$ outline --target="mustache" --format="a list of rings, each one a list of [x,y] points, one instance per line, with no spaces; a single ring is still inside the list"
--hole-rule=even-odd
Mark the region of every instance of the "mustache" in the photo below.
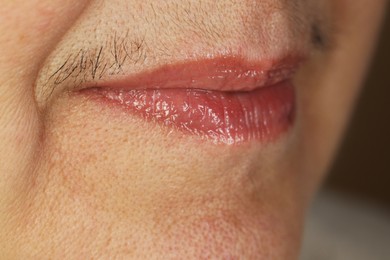
[[[123,35],[121,35],[116,32],[104,43],[94,48],[81,48],[77,53],[70,53],[58,68],[52,73],[50,75],[44,85],[59,85],[69,81],[74,85],[79,85],[89,80],[100,80],[106,75],[118,75],[123,73],[123,66],[128,63],[135,65],[144,62],[147,57],[145,38],[135,39],[129,37],[129,33],[128,31]]]

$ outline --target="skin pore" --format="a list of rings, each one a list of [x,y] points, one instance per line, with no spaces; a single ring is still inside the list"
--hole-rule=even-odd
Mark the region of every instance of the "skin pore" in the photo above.
[[[371,56],[385,5],[385,0],[312,0],[206,1],[100,0],[80,1],[17,0],[2,2],[0,9],[0,218],[0,259],[214,259],[294,259],[298,257],[304,211],[330,164],[351,112]],[[242,56],[249,60],[274,57],[280,52],[302,50],[308,53],[306,60],[299,69],[293,79],[296,90],[296,119],[290,130],[272,142],[250,142],[238,145],[219,145],[165,127],[124,112],[118,107],[104,106],[81,94],[80,90],[121,77],[184,61],[221,56]]]

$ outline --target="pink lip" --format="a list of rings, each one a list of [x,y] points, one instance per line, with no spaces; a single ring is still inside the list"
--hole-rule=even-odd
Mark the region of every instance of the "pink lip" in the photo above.
[[[156,70],[117,80],[99,83],[96,87],[91,87],[81,92],[98,96],[102,104],[110,104],[119,106],[130,113],[181,131],[185,134],[195,135],[215,143],[232,144],[237,144],[255,140],[265,142],[275,140],[290,128],[294,121],[295,92],[291,82],[294,73],[302,59],[289,57],[275,61],[267,61],[258,63],[250,62],[233,57],[224,57],[164,66]]]
[[[274,84],[289,78],[293,75],[302,59],[300,56],[288,56],[279,60],[271,60],[259,62],[249,62],[245,59],[230,56],[211,59],[193,61],[189,62],[163,66],[155,70],[128,77],[111,80],[107,83],[103,82],[99,83],[99,86],[108,87],[112,89],[171,89],[184,88],[213,90],[224,91],[249,91],[257,88]]]

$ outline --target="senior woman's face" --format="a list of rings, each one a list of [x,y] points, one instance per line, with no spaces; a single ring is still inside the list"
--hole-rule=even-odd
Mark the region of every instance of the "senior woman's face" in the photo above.
[[[55,1],[51,0],[3,1],[0,6],[0,254],[3,259],[207,259],[295,259],[298,254],[304,210],[329,165],[346,123],[368,63],[385,4],[383,0],[260,0],[256,1],[128,0]]]

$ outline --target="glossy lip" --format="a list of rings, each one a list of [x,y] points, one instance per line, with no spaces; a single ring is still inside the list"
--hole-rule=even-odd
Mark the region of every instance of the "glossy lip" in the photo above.
[[[105,88],[126,90],[139,89],[177,89],[181,88],[192,89],[199,89],[223,91],[250,91],[262,87],[269,86],[288,79],[292,77],[299,66],[304,60],[303,56],[295,55],[288,55],[283,58],[256,62],[250,62],[242,58],[229,56],[210,59],[198,60],[182,63],[164,65],[154,70],[143,72],[139,74],[103,81],[86,87],[101,87]]]
[[[153,121],[163,125],[177,129],[186,134],[194,135],[218,144],[240,144],[255,140],[263,142],[269,142],[275,140],[288,130],[294,121],[295,105],[295,91],[291,80],[302,59],[289,56],[278,60],[257,62],[249,62],[242,58],[228,57],[200,60],[177,64],[163,66],[155,70],[123,78],[100,83],[83,90],[82,93],[98,96],[102,104],[109,104],[118,106],[133,115],[138,115],[149,121]]]

